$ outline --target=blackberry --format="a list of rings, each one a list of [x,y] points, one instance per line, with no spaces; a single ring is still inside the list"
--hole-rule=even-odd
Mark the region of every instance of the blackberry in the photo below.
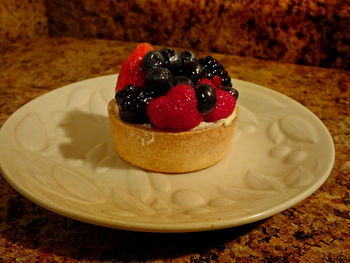
[[[202,66],[204,70],[205,74],[205,77],[211,79],[216,75],[220,76],[222,78],[222,82],[223,86],[232,86],[231,79],[227,72],[224,68],[222,64],[221,64],[214,58],[210,56],[208,56],[198,60],[198,61]]]
[[[124,121],[132,123],[136,123],[140,124],[144,123],[148,123],[149,121],[146,111],[147,103],[153,98],[145,89],[140,87],[136,87],[130,84],[123,89],[119,91],[114,95],[118,105],[120,118]]]
[[[203,114],[206,114],[213,110],[215,106],[217,101],[215,88],[208,84],[200,84],[195,87],[195,95],[196,93],[198,111]]]

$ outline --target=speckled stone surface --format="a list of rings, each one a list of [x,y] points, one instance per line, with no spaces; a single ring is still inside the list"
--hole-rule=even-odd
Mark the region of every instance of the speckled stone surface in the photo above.
[[[46,8],[44,4],[44,0],[0,0],[0,50],[5,46],[9,44],[18,40],[30,39],[34,39],[38,37],[48,36],[48,26],[46,12]]]
[[[350,2],[343,0],[249,0],[199,0],[195,1],[185,0],[170,0],[166,1],[154,0],[77,0],[73,1],[55,0],[0,0],[0,49],[2,44],[10,43],[19,39],[31,39],[45,35],[56,36],[68,36],[82,38],[90,37],[140,42],[145,41],[156,44],[176,46],[204,51],[211,51],[285,62],[326,67],[350,69]]]
[[[336,160],[334,168],[330,176],[323,186],[308,198],[292,208],[259,222],[229,229],[209,232],[180,234],[163,234],[139,233],[105,228],[83,223],[60,216],[40,207],[18,194],[1,176],[0,179],[0,262],[250,262],[350,262],[350,144],[350,116],[350,76],[349,71],[292,65],[240,57],[214,54],[227,67],[232,77],[260,84],[285,94],[302,103],[317,115],[327,126],[333,137],[336,150]],[[27,102],[51,90],[82,79],[119,72],[121,62],[136,44],[123,42],[102,40],[77,40],[69,38],[42,38],[35,42],[24,42],[11,45],[1,54],[0,73],[0,126],[15,111]]]
[[[302,64],[350,69],[350,2],[342,0],[335,0],[331,1],[319,0],[219,0],[212,1],[204,0],[193,1],[185,0],[156,1],[143,0],[119,1],[107,0],[81,0],[75,1],[68,5],[65,1],[47,1],[47,12],[50,18],[49,28],[51,33],[58,36],[90,37],[109,38],[130,41],[149,41],[156,44],[177,46],[205,51],[211,51]]]

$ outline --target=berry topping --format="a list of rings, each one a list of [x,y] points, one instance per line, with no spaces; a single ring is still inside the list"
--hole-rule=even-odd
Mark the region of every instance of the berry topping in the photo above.
[[[161,53],[157,51],[153,50],[151,50],[143,57],[141,66],[144,71],[146,72],[150,69],[157,67],[163,67],[164,65],[164,59]]]
[[[192,52],[188,51],[182,51],[180,55],[182,63],[185,61],[195,61],[196,59],[196,57]]]
[[[214,58],[210,56],[208,56],[198,60],[198,61],[202,66],[205,72],[205,76],[210,79],[212,79],[215,75],[220,76],[222,80],[222,84],[225,86],[232,86],[231,79],[227,72],[221,64]]]
[[[151,124],[155,127],[161,130],[169,131],[173,132],[186,131],[191,129],[195,127],[202,121],[202,117],[197,108],[197,102],[195,93],[194,88],[188,85],[182,84],[171,88],[166,96],[161,96],[150,101],[147,107],[147,113],[149,117]]]
[[[216,90],[216,94],[217,100],[216,105],[212,111],[205,115],[203,115],[205,121],[210,122],[212,122],[217,121],[221,119],[226,118],[232,113],[234,109],[236,104],[236,100],[235,99],[229,92],[219,89]]]
[[[187,84],[193,87],[194,86],[192,80],[189,78],[185,76],[179,75],[181,76],[176,76],[174,79],[174,84],[172,85],[176,86],[182,84]]]
[[[160,50],[160,52],[162,55],[164,59],[164,66],[170,70],[174,75],[178,75],[174,73],[176,73],[180,71],[182,65],[181,58],[177,51],[173,49],[167,48]]]
[[[199,59],[190,51],[178,52],[174,49],[166,48],[159,51],[154,50],[150,44],[142,43],[137,46],[127,59],[123,62],[116,86],[116,93],[115,98],[118,105],[121,119],[127,122],[136,123],[150,123],[156,128],[167,131],[176,132],[189,130],[195,127],[202,121],[213,122],[227,117],[233,112],[239,95],[237,90],[233,88],[229,74],[217,60],[210,56]]]
[[[200,79],[197,84],[197,85],[202,84],[208,84],[215,88],[219,88],[218,87],[214,82],[213,80],[206,78],[202,78],[204,79]]]
[[[208,84],[200,84],[195,87],[195,92],[198,104],[198,109],[200,113],[205,114],[206,114],[213,110],[216,104],[217,99],[216,96],[215,88],[212,86]]]
[[[156,97],[165,94],[173,85],[173,77],[169,69],[165,68],[151,68],[147,73],[145,80],[145,88]]]
[[[150,44],[146,43],[142,43],[137,46],[132,52],[127,59],[123,62],[119,76],[117,81],[116,90],[122,90],[126,85],[131,84],[135,86],[139,86],[140,87],[144,85],[145,73],[141,67],[142,60],[146,53],[154,49]]]
[[[152,98],[145,90],[144,88],[136,87],[130,84],[123,89],[117,92],[115,96],[116,100],[117,100],[121,119],[127,122],[134,123],[145,123],[149,122],[148,117],[146,113],[146,108],[148,103]]]
[[[184,61],[182,70],[184,75],[188,77],[192,80],[192,82],[196,84],[199,80],[205,76],[205,73],[201,65],[196,61],[192,60],[187,60],[189,61]]]
[[[222,81],[221,77],[218,76],[218,75],[214,75],[216,76],[213,76],[212,80],[217,87],[221,87],[222,85]]]
[[[233,95],[236,101],[237,101],[237,100],[239,96],[239,92],[231,86],[224,86],[226,87],[222,87],[222,90],[228,91],[231,95]]]
[[[227,71],[223,69],[224,70],[221,70],[216,74],[220,76],[222,80],[222,84],[225,86],[232,86],[231,80],[230,76],[229,76]]]

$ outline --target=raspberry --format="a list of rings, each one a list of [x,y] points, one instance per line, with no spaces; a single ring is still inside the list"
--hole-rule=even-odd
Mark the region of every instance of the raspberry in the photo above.
[[[187,131],[195,127],[202,121],[202,117],[197,108],[197,101],[194,89],[190,86],[186,84],[182,84],[171,88],[165,96],[161,96],[150,101],[147,107],[147,113],[151,123],[153,126],[161,130],[173,132]]]
[[[235,107],[236,103],[234,96],[233,96],[228,92],[217,88],[216,92],[217,100],[215,108],[210,112],[208,114],[204,115],[204,120],[207,122],[212,122],[217,121],[221,119],[226,118],[232,113]]]
[[[235,88],[228,86],[224,86],[226,87],[222,87],[222,90],[228,91],[231,95],[233,95],[236,101],[237,101],[238,97],[239,97],[239,93],[238,90],[235,89]]]
[[[127,84],[131,84],[140,87],[144,86],[145,73],[141,67],[142,60],[146,53],[154,49],[150,44],[146,43],[141,43],[136,47],[127,59],[123,62],[119,76],[117,81],[116,90],[120,90],[124,88]]]
[[[212,80],[217,87],[221,87],[222,85],[222,80],[220,76],[216,75],[214,75]]]
[[[198,85],[203,84],[208,84],[215,88],[219,88],[218,87],[213,80],[206,78],[204,78],[198,81]]]

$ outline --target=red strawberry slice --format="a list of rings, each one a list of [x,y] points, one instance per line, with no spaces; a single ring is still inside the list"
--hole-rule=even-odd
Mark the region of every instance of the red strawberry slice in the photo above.
[[[220,89],[216,89],[217,102],[215,107],[212,111],[205,115],[204,116],[204,120],[207,122],[212,122],[217,121],[221,119],[226,118],[233,112],[234,108],[235,108],[236,102],[235,98],[228,92]]]
[[[125,61],[123,62],[116,86],[116,91],[124,88],[128,84],[132,84],[141,88],[144,84],[145,74],[141,67],[142,59],[147,52],[154,49],[150,44],[146,43],[142,43],[137,46]]]
[[[186,84],[182,84],[171,88],[166,96],[161,96],[150,101],[147,107],[147,113],[151,123],[153,126],[161,130],[173,132],[187,131],[195,127],[202,121],[202,117],[197,108],[197,101],[194,89],[190,86]]]

